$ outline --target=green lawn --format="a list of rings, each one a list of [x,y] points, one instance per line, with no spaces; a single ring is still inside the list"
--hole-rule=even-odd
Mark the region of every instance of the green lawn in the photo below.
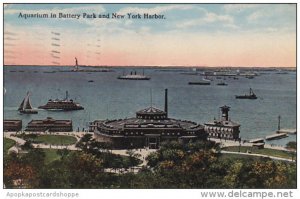
[[[120,165],[120,167],[124,166],[125,164],[129,164],[129,157],[127,156],[112,154],[106,154],[112,157],[108,160],[110,161],[105,163],[109,164],[105,166],[110,167],[114,167],[111,165],[115,165],[117,169],[119,167],[116,165]],[[60,159],[60,155],[57,154],[58,149],[43,149],[43,150],[45,153],[45,163],[48,164],[56,160]],[[79,153],[79,151],[68,151],[71,153]]]
[[[9,151],[7,150],[16,144],[17,143],[13,140],[8,138],[4,138],[4,154],[5,154]]]
[[[55,145],[68,145],[75,144],[77,140],[75,137],[63,135],[39,135],[35,140],[38,142],[40,142]]]
[[[51,162],[59,159],[60,157],[57,153],[58,150],[56,149],[43,149],[43,150],[45,153],[45,163],[47,164]]]
[[[260,159],[260,157],[254,156],[243,155],[237,154],[220,154],[219,159],[222,160],[230,159],[235,160],[245,159],[249,160],[249,158],[256,160]]]
[[[34,143],[41,143],[55,145],[71,145],[76,143],[77,141],[77,139],[76,138],[72,136],[62,135],[44,135],[26,134],[21,134],[17,136],[19,137],[26,140],[30,140]]]
[[[246,153],[247,151],[251,151],[252,154],[260,154],[272,156],[284,158],[287,158],[292,159],[292,158],[293,155],[289,152],[278,150],[265,148],[263,149],[259,149],[251,147],[241,146],[240,148],[240,152]],[[239,147],[237,146],[234,146],[230,147],[226,147],[222,149],[222,150],[238,152],[239,151]],[[295,158],[295,154],[294,156],[293,158]]]

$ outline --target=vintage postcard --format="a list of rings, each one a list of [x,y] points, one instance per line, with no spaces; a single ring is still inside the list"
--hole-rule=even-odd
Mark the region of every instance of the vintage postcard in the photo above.
[[[96,4],[33,4],[6,4],[3,9],[3,56],[4,60],[3,73],[3,140],[4,145],[3,188],[40,189],[276,189],[297,189],[296,149],[297,118],[296,107],[296,12],[297,4]],[[281,198],[290,192],[283,190],[273,198]]]

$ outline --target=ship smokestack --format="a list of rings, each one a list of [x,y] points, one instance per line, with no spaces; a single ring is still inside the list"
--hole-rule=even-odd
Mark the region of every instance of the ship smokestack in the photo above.
[[[165,89],[165,105],[164,109],[166,110],[164,110],[166,113],[167,118],[168,116],[168,89]]]

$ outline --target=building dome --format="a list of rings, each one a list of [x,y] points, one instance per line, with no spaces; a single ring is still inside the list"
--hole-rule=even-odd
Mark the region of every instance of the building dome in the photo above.
[[[136,117],[139,119],[149,119],[154,120],[167,119],[167,114],[166,112],[159,109],[151,106],[151,107],[146,108],[141,110],[137,112],[136,113]]]
[[[168,141],[177,140],[183,143],[187,143],[198,139],[202,140],[206,140],[207,134],[204,130],[204,126],[191,121],[168,118],[167,89],[165,91],[165,111],[161,110],[152,106],[149,107],[136,112],[136,117],[132,118],[98,121],[91,122],[90,131],[94,131],[95,139],[101,142],[110,142],[116,148],[124,149],[148,147],[154,149],[159,147],[161,142]]]

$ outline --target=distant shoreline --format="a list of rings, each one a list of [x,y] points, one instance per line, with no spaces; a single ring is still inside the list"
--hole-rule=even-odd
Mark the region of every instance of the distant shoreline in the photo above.
[[[240,66],[114,66],[102,65],[98,66],[88,65],[82,65],[79,67],[92,67],[96,68],[100,67],[113,68],[156,68],[168,69],[185,68],[207,69],[249,69],[262,70],[269,69],[267,70],[274,69],[282,69],[287,70],[296,71],[297,67],[276,67],[272,66],[268,67],[263,66],[263,67],[256,66],[252,67],[244,66],[246,67]],[[5,67],[50,67],[74,67],[74,65],[2,65]]]

